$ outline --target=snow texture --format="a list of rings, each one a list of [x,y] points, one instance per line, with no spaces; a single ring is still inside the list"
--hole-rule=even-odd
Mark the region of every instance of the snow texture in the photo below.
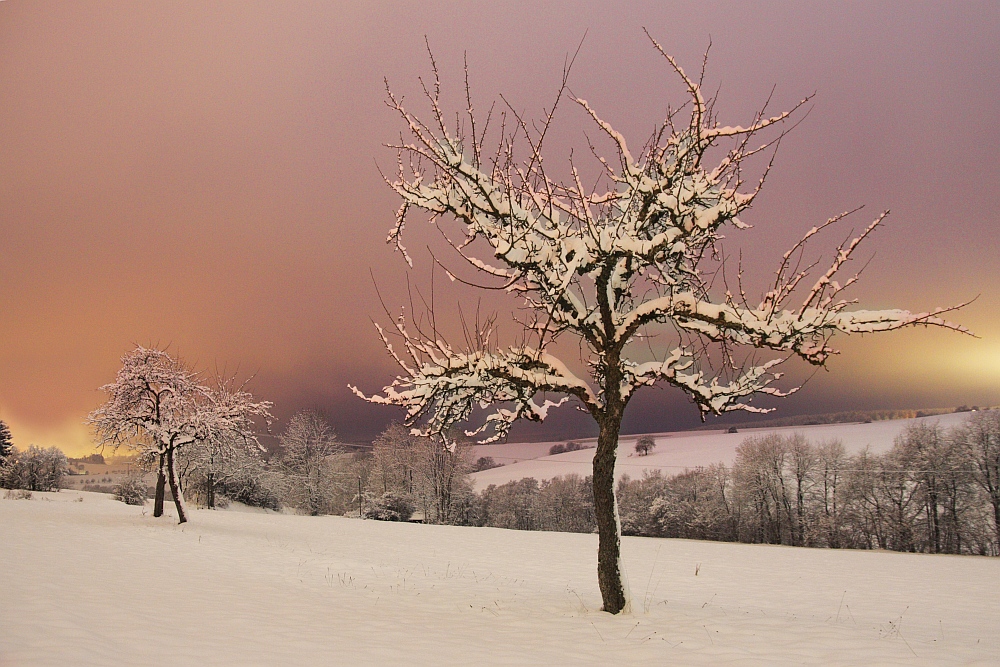
[[[31,500],[0,499],[0,664],[5,666],[180,665],[557,665],[679,664],[690,665],[994,665],[1000,663],[1000,607],[993,592],[1000,575],[1000,559],[782,547],[624,537],[621,544],[634,602],[631,612],[614,616],[597,611],[602,601],[592,572],[598,536],[406,524],[245,512],[195,511],[190,523],[179,526],[97,493],[35,493]]]

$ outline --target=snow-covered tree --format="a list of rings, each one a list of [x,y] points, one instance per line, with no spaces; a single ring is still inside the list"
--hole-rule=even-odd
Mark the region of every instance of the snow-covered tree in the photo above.
[[[217,428],[209,431],[207,437],[198,439],[184,450],[186,477],[202,482],[205,504],[210,508],[215,508],[216,489],[232,490],[246,484],[263,473],[261,455],[265,450],[258,439],[253,419],[264,415],[258,412],[240,407],[253,404],[253,396],[246,391],[246,382],[238,386],[234,378],[217,377],[214,388],[208,395],[210,409],[228,413],[232,422],[225,428]]]
[[[11,431],[8,426],[4,421],[0,420],[0,465],[3,461],[11,451],[13,444]]]
[[[68,473],[68,462],[64,453],[56,447],[42,448],[32,445],[22,452],[12,447],[7,456],[0,464],[0,487],[33,491],[50,491],[60,489],[62,478]]]
[[[739,216],[752,205],[764,179],[747,186],[745,161],[774,143],[750,145],[757,133],[778,129],[796,109],[770,117],[760,112],[745,126],[721,125],[700,86],[652,39],[654,47],[687,88],[686,121],[673,109],[638,152],[584,99],[572,98],[613,149],[613,157],[602,157],[595,141],[589,145],[602,175],[588,186],[571,158],[566,178],[552,178],[543,160],[543,145],[559,102],[567,96],[566,76],[551,109],[534,125],[512,109],[491,124],[503,134],[494,153],[484,147],[491,119],[476,115],[467,89],[466,121],[452,125],[440,102],[440,83],[433,59],[434,83],[426,88],[431,120],[420,120],[390,89],[387,104],[400,115],[412,138],[398,144],[398,176],[388,183],[403,200],[388,238],[412,265],[402,240],[410,211],[425,210],[464,260],[486,280],[519,297],[532,314],[518,343],[504,348],[494,339],[493,321],[466,332],[467,348],[452,347],[440,333],[397,319],[391,332],[377,327],[383,343],[404,372],[379,394],[363,399],[406,408],[406,422],[425,435],[443,435],[456,423],[478,420],[467,433],[489,443],[504,437],[516,419],[543,420],[551,408],[573,399],[598,422],[599,438],[593,464],[593,486],[599,538],[598,577],[606,612],[619,613],[627,604],[619,560],[620,529],[613,484],[619,432],[626,407],[638,388],[664,383],[685,392],[704,414],[766,410],[749,402],[754,395],[785,396],[796,388],[778,388],[778,364],[793,356],[820,367],[836,352],[829,343],[833,334],[874,333],[921,324],[966,331],[938,317],[946,309],[917,313],[900,310],[853,310],[844,292],[859,276],[839,277],[858,247],[886,217],[882,214],[852,239],[838,246],[828,268],[809,278],[817,264],[805,256],[807,241],[846,216],[841,214],[810,230],[782,258],[771,286],[755,304],[742,287],[742,271],[727,276],[720,244],[724,230],[746,230]],[[566,334],[580,339],[584,364],[554,355],[552,343]],[[758,360],[759,350],[775,352],[772,359]]]
[[[176,451],[197,442],[222,442],[233,439],[259,446],[255,433],[254,418],[261,418],[269,423],[271,403],[266,401],[256,402],[244,386],[236,387],[231,382],[220,381],[215,389],[202,385],[200,375],[165,352],[140,346],[122,357],[122,366],[114,382],[100,388],[108,394],[107,402],[89,415],[88,422],[93,426],[98,447],[126,448],[139,453],[140,459],[155,462],[157,469],[157,482],[154,503],[154,516],[162,516],[165,485],[169,483],[180,523],[186,522],[187,516],[176,458]]]
[[[294,414],[279,441],[281,448],[276,461],[283,474],[285,502],[313,516],[334,513],[345,503],[343,497],[351,487],[339,470],[338,455],[343,452],[332,426],[317,412],[306,410]]]

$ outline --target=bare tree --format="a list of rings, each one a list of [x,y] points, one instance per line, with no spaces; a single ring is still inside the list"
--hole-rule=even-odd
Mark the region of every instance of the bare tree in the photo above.
[[[472,471],[473,465],[469,455],[469,447],[462,439],[454,436],[450,438],[417,436],[398,424],[391,424],[373,443],[374,464],[369,480],[369,490],[376,495],[394,491],[405,494],[419,501],[426,522],[447,523],[451,521],[455,494],[463,490],[465,475]]]
[[[745,518],[755,541],[778,544],[794,544],[794,514],[792,497],[791,452],[797,438],[771,433],[747,438],[738,446],[733,467],[735,482],[742,501],[750,511]]]
[[[987,495],[992,510],[996,544],[996,553],[1000,555],[1000,410],[994,409],[972,414],[955,434],[956,439],[966,448],[966,460],[973,465],[975,480]]]
[[[816,452],[817,464],[817,485],[821,500],[821,526],[825,543],[832,548],[842,547],[841,528],[845,508],[843,484],[844,470],[847,465],[847,456],[843,444],[838,439],[820,444]]]
[[[370,492],[377,495],[394,491],[416,497],[420,473],[417,471],[420,457],[418,451],[420,447],[419,438],[397,423],[392,423],[372,442],[373,466],[368,479]]]
[[[790,461],[791,475],[795,488],[795,517],[793,527],[793,545],[802,546],[806,544],[807,520],[807,497],[814,485],[814,475],[817,462],[816,451],[801,434],[794,434],[787,442]]]
[[[924,527],[928,550],[934,553],[940,553],[942,549],[942,515],[946,510],[947,482],[948,472],[954,465],[954,450],[940,425],[936,423],[916,423],[909,426],[895,440],[895,450],[908,477],[916,490],[925,516]]]
[[[328,514],[339,508],[344,492],[344,480],[338,479],[337,458],[342,449],[332,428],[323,416],[316,412],[307,410],[296,413],[291,419],[285,431],[280,438],[281,450],[277,462],[284,473],[287,485],[285,492],[286,502],[312,515]]]
[[[819,367],[836,351],[829,345],[831,335],[887,331],[920,324],[966,331],[937,317],[943,310],[915,314],[902,310],[847,310],[852,303],[841,296],[859,277],[837,278],[858,247],[885,218],[881,215],[854,238],[838,246],[831,264],[814,280],[807,279],[816,262],[804,257],[807,241],[846,216],[841,214],[808,231],[783,257],[773,283],[758,304],[752,305],[740,281],[728,289],[720,243],[725,225],[737,230],[749,227],[737,217],[751,205],[764,180],[745,188],[744,161],[766,148],[749,143],[759,132],[780,126],[797,108],[768,118],[762,109],[747,126],[719,125],[712,100],[703,98],[700,78],[692,79],[655,41],[651,42],[689,91],[688,118],[680,123],[678,109],[671,110],[639,152],[583,99],[571,98],[610,144],[615,156],[607,160],[593,142],[589,146],[601,175],[588,186],[571,158],[567,177],[557,180],[546,170],[542,148],[560,102],[567,97],[568,64],[554,102],[540,123],[534,124],[513,109],[483,118],[475,113],[466,75],[466,121],[450,129],[440,101],[440,80],[432,55],[433,84],[424,88],[430,107],[430,122],[417,118],[390,89],[387,104],[399,114],[413,139],[398,144],[398,175],[388,183],[403,200],[389,238],[412,265],[402,241],[407,214],[415,208],[428,212],[458,254],[492,286],[520,296],[529,315],[520,342],[502,348],[495,339],[493,318],[466,331],[467,345],[463,350],[450,345],[436,326],[396,319],[391,335],[379,325],[379,336],[404,373],[380,394],[363,399],[406,407],[406,422],[427,435],[445,435],[453,424],[479,418],[478,408],[494,406],[494,410],[466,432],[486,442],[502,439],[517,419],[542,421],[550,409],[574,398],[596,421],[600,431],[592,469],[598,540],[598,579],[606,612],[619,613],[627,604],[620,568],[620,529],[613,483],[619,433],[626,407],[638,388],[665,382],[688,394],[705,416],[734,410],[767,411],[747,403],[755,395],[786,396],[774,383],[780,376],[775,366],[793,355]],[[549,350],[562,335],[578,336],[585,374]],[[501,136],[494,153],[484,149],[491,120]],[[707,164],[710,150],[724,141],[732,144],[716,164]],[[779,353],[775,359],[756,361],[757,348]],[[446,269],[451,277],[473,284],[453,270]]]
[[[154,516],[162,516],[165,485],[169,483],[180,523],[188,521],[176,458],[179,449],[197,442],[219,441],[224,438],[236,438],[259,448],[253,419],[260,418],[270,423],[271,402],[256,402],[244,384],[238,386],[230,380],[219,380],[215,389],[203,385],[198,374],[164,351],[140,346],[122,357],[122,365],[114,382],[100,388],[108,394],[107,402],[89,415],[87,420],[94,428],[98,447],[125,448],[138,452],[141,459],[153,460],[157,466],[157,483],[154,504]]]

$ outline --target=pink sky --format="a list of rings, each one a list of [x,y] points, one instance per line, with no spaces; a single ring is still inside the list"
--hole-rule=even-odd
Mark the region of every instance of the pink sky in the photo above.
[[[362,403],[347,391],[348,381],[374,391],[394,375],[369,320],[383,318],[369,270],[391,308],[405,303],[405,264],[383,241],[398,203],[379,177],[378,165],[391,169],[395,155],[382,145],[397,138],[402,126],[384,105],[383,77],[414,101],[428,66],[423,43],[426,34],[441,65],[448,101],[459,105],[462,53],[467,52],[478,107],[485,108],[500,95],[535,117],[550,103],[565,57],[587,32],[570,87],[635,142],[643,141],[668,104],[683,101],[683,92],[641,34],[643,25],[688,68],[697,68],[710,36],[713,42],[706,87],[720,90],[722,122],[745,122],[776,85],[775,110],[817,91],[812,112],[787,140],[739,243],[760,278],[806,229],[845,209],[867,205],[857,224],[889,207],[893,214],[862,256],[875,256],[856,295],[864,305],[922,310],[980,297],[955,318],[975,330],[980,339],[922,330],[840,342],[842,352],[797,395],[781,403],[779,415],[860,408],[923,407],[1000,402],[998,212],[1000,180],[995,161],[1000,141],[1000,9],[993,3],[782,3],[764,4],[687,2],[469,3],[40,3],[0,2],[0,417],[13,426],[16,444],[58,445],[75,452],[88,446],[83,417],[102,400],[97,387],[113,379],[120,356],[136,343],[167,345],[204,370],[218,366],[256,375],[253,387],[285,417],[304,406],[325,410],[345,440],[368,438],[399,413]],[[631,405],[627,430],[661,430],[695,423],[696,410],[671,391],[651,391]],[[577,108],[563,108],[555,150],[582,143],[588,126]],[[454,301],[477,295],[446,288],[438,300],[446,319],[455,317]],[[417,251],[413,284],[427,284],[431,260]],[[551,433],[581,433],[570,412],[548,427]],[[431,230],[413,226],[411,248],[433,242]]]

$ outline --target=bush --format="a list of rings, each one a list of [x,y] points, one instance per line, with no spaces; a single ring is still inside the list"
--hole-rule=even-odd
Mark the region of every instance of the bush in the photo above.
[[[364,518],[386,521],[408,521],[413,514],[415,508],[411,500],[404,495],[390,490],[378,497],[365,499]]]
[[[557,444],[552,446],[549,450],[549,455],[555,455],[568,452],[578,451],[584,448],[580,443],[574,441],[570,441],[564,444]]]
[[[272,475],[266,475],[261,477],[245,476],[238,479],[226,480],[216,483],[216,506],[225,507],[225,499],[236,501],[248,506],[262,508],[277,511],[281,509],[281,502],[275,489],[276,485]]]
[[[23,490],[7,490],[4,495],[4,499],[15,500],[30,500],[32,496],[31,491]]]
[[[145,504],[147,490],[144,482],[141,477],[132,475],[124,478],[113,489],[114,499],[130,505],[140,506]]]
[[[472,465],[471,472],[478,472],[503,466],[504,464],[496,462],[493,457],[481,457]]]

